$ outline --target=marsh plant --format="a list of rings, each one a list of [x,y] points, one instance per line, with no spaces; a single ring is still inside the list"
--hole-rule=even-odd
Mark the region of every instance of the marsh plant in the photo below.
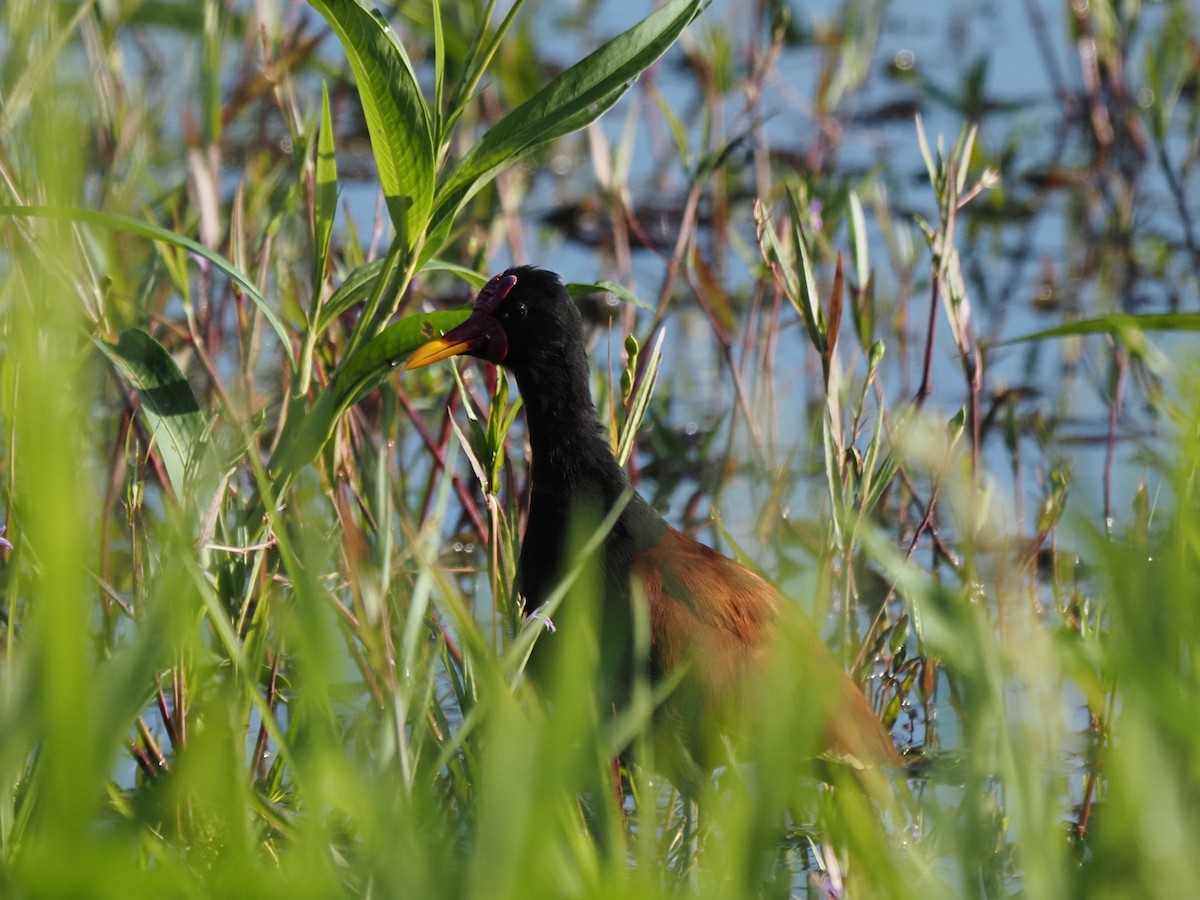
[[[956,4],[916,14],[899,2],[648,4],[276,2],[7,1],[0,12],[0,888],[3,896],[751,897],[1200,896],[1200,688],[1195,661],[1200,630],[1200,382],[1193,334],[1200,325],[1198,14],[1187,2]],[[547,698],[529,690],[523,667],[541,624],[526,622],[512,586],[530,472],[519,402],[502,373],[479,363],[397,372],[415,346],[462,321],[478,286],[515,261],[563,271],[585,313],[601,422],[639,489],[675,524],[764,574],[809,615],[893,735],[906,767],[865,773],[815,756],[814,690],[784,654],[729,764],[682,797],[650,764],[610,767],[620,749],[652,759],[653,684],[609,720],[585,716],[595,648],[584,643]],[[960,53],[912,51],[917,33],[945,35]],[[1029,97],[1003,92],[1018,73],[1037,84]]]

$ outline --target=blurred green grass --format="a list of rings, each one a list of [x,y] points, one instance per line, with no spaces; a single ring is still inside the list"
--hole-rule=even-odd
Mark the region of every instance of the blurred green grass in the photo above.
[[[318,4],[353,24],[321,42],[322,20],[284,5],[8,2],[0,15],[0,475],[0,511],[12,549],[0,548],[0,893],[4,896],[889,896],[1200,896],[1197,701],[1200,373],[1176,362],[1190,347],[1186,317],[1145,319],[1102,305],[1120,278],[1178,276],[1184,300],[1198,296],[1187,199],[1195,190],[1195,14],[1178,2],[1154,19],[1136,5],[1095,4],[1072,20],[1077,46],[1156,87],[1147,107],[1121,106],[1123,84],[1107,83],[1080,98],[1092,116],[1063,119],[1077,139],[1072,202],[1107,218],[1069,218],[1069,241],[1097,257],[1095,307],[1056,306],[1058,331],[1035,335],[1031,346],[1084,361],[1109,419],[1099,426],[1118,471],[1075,483],[1070,411],[994,379],[975,261],[1003,233],[988,217],[1018,179],[1010,159],[970,131],[953,147],[913,131],[913,160],[926,159],[930,201],[920,222],[892,207],[888,172],[839,172],[835,146],[811,147],[807,167],[780,160],[760,128],[729,136],[715,111],[741,97],[752,111],[779,54],[799,40],[822,50],[813,120],[848,123],[884,19],[882,4],[847,3],[834,30],[795,28],[800,12],[768,3],[751,35],[759,68],[733,63],[715,8],[690,25],[691,7],[677,2],[663,31],[613,47],[647,66],[687,27],[668,61],[700,75],[699,124],[672,114],[642,80],[629,106],[613,106],[634,69],[578,70],[546,99],[555,70],[522,8],[503,27],[486,6],[399,12],[393,46],[353,4]],[[626,771],[626,806],[616,809],[606,751],[629,731],[650,755],[644,707],[613,723],[585,716],[593,645],[581,646],[545,703],[524,687],[511,587],[527,468],[505,387],[477,369],[387,376],[430,320],[414,314],[468,301],[463,272],[483,273],[528,238],[512,220],[534,170],[582,143],[528,144],[579,128],[609,107],[662,128],[656,152],[687,179],[661,258],[661,294],[594,327],[643,337],[697,309],[731,410],[700,440],[671,428],[674,371],[614,360],[596,386],[614,439],[641,424],[648,437],[632,458],[712,541],[749,554],[813,611],[912,759],[911,771],[864,778],[810,758],[819,726],[801,661],[785,655],[734,751],[745,763],[716,774],[692,807],[645,766]],[[646,219],[629,182],[633,129],[587,134],[595,208],[605,225],[595,268],[622,277]],[[1181,202],[1173,241],[1131,216],[1144,189],[1120,156],[1143,139]],[[376,80],[376,101],[427,119],[429,146],[396,135],[413,122],[381,112],[367,130],[344,59],[357,34],[360,86],[378,50],[409,83]],[[424,159],[380,177],[393,201],[374,223],[337,193],[387,153]],[[797,416],[787,380],[811,372],[805,423],[816,461],[783,444],[777,423]],[[751,527],[733,534],[707,513],[745,490],[755,508]],[[489,150],[528,154],[496,181]],[[1138,483],[1130,510],[1114,507],[1112,480]],[[1092,144],[1103,102],[1116,137]],[[978,69],[964,76],[963,95],[982,90]]]

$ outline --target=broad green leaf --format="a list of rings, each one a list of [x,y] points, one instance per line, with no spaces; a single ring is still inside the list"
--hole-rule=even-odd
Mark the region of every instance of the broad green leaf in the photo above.
[[[361,0],[309,0],[334,29],[346,53],[357,82],[383,191],[395,229],[403,236],[406,250],[411,250],[423,239],[433,201],[435,161],[430,115],[407,53],[380,12]]]
[[[540,146],[588,125],[616,103],[637,77],[666,51],[703,7],[703,0],[671,0],[641,22],[610,41],[559,76],[490,129],[447,176],[438,188],[431,232],[448,223],[463,205],[498,173]],[[434,240],[425,250],[431,254],[438,249]]]
[[[207,260],[237,284],[258,308],[274,329],[290,362],[294,364],[295,360],[289,336],[283,324],[252,280],[224,256],[193,240],[155,225],[127,216],[79,207],[0,205],[0,216],[8,215],[16,217],[45,218],[80,222],[109,228],[182,248]]]
[[[131,329],[121,334],[116,345],[97,340],[98,345],[137,393],[150,435],[161,456],[176,497],[183,497],[190,466],[196,461],[198,448],[202,446],[206,423],[188,381],[164,347],[148,334],[138,329]]]
[[[322,308],[316,326],[317,333],[323,333],[333,320],[357,304],[365,302],[370,296],[384,268],[385,260],[379,259],[361,265],[351,271]],[[456,275],[478,289],[486,283],[487,277],[459,264],[432,258],[422,268],[422,272],[443,271]]]
[[[336,422],[346,409],[382,382],[403,358],[427,341],[459,324],[470,315],[470,307],[409,316],[388,327],[345,360],[338,370],[333,382],[321,392],[312,408],[295,420],[290,421],[268,465],[268,471],[274,479],[284,482],[316,458],[331,436]]]
[[[407,317],[389,326],[366,344],[340,368],[335,386],[340,406],[348,406],[378,385],[398,364],[400,360],[428,341],[442,334],[461,323],[470,315],[471,307],[463,307],[458,309],[419,314]]]

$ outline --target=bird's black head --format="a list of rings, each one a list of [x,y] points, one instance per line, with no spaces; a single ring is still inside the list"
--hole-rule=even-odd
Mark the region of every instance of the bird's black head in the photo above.
[[[473,312],[466,321],[443,336],[418,348],[405,363],[405,369],[418,368],[454,355],[467,354],[504,366],[519,376],[577,364],[582,352],[582,318],[556,273],[530,266],[517,266],[509,269],[487,282],[478,294]]]

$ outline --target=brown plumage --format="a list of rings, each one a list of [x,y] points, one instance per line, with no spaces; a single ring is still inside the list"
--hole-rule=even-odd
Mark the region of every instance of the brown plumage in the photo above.
[[[724,697],[736,692],[749,675],[763,666],[771,628],[780,610],[778,600],[769,584],[749,570],[672,528],[667,528],[658,540],[634,558],[630,573],[639,580],[647,598],[654,665],[662,674],[694,661],[701,663],[692,676],[705,697]]]
[[[572,564],[571,532],[582,517],[596,523],[618,504],[625,504],[605,540],[598,562],[601,581],[599,616],[586,625],[597,629],[601,667],[596,688],[600,707],[619,707],[626,702],[638,663],[634,653],[634,602],[644,596],[649,620],[649,677],[657,681],[683,671],[660,717],[676,723],[677,748],[703,769],[714,762],[709,752],[721,732],[754,700],[768,673],[771,649],[781,636],[802,661],[806,693],[823,713],[825,749],[866,765],[899,763],[893,743],[864,697],[823,644],[813,626],[760,576],[672,528],[631,488],[598,425],[588,383],[589,378],[581,316],[555,274],[531,267],[516,267],[496,276],[481,290],[472,316],[461,326],[416,350],[405,366],[413,369],[456,354],[470,354],[503,366],[515,375],[524,403],[532,452],[531,505],[518,566],[517,588],[530,611],[543,604]],[[561,632],[571,627],[574,609],[569,596],[553,619]],[[559,635],[544,635],[537,646],[540,656],[553,658]],[[535,656],[531,668],[548,668]]]

